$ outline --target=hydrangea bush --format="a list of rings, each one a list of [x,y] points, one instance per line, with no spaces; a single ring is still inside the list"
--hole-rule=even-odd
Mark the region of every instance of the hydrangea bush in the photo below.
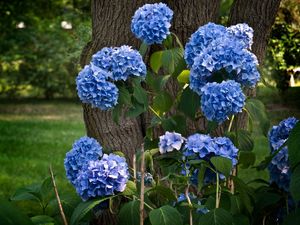
[[[295,135],[299,135],[299,124],[297,118],[289,118],[271,129],[268,135],[272,154],[259,164],[255,163],[254,144],[251,135],[254,129],[267,135],[269,121],[262,102],[246,94],[246,90],[254,88],[260,80],[257,57],[251,50],[254,32],[252,28],[244,23],[226,27],[218,24],[210,23],[199,27],[184,46],[176,35],[170,32],[173,12],[165,3],[145,4],[132,17],[131,29],[134,35],[142,41],[140,52],[127,45],[119,46],[106,46],[92,56],[90,64],[85,66],[76,79],[78,95],[81,101],[94,107],[111,112],[116,124],[121,114],[128,117],[138,117],[147,111],[152,117],[145,133],[144,142],[138,149],[134,149],[136,162],[132,165],[126,164],[126,156],[114,149],[107,149],[92,138],[84,137],[75,142],[71,151],[66,154],[65,165],[67,177],[83,201],[74,212],[73,221],[82,220],[84,214],[101,203],[109,201],[108,207],[116,206],[113,213],[118,213],[120,224],[125,225],[140,224],[139,219],[142,212],[147,224],[158,225],[210,224],[214,225],[251,224],[280,224],[278,209],[292,211],[300,197],[296,190],[299,186],[299,180],[293,177],[293,170],[300,176],[299,155]],[[251,167],[270,170],[270,181],[256,180],[247,183],[239,177],[238,170]],[[177,83],[178,89],[176,96],[169,94],[165,86],[170,78]],[[162,49],[154,52],[144,61],[145,48],[149,48],[154,44]],[[193,132],[187,129],[189,123],[197,125],[200,121],[204,122],[205,127],[200,129],[195,126]],[[246,118],[246,127],[239,127],[240,118]],[[286,208],[287,201],[293,201],[294,207]],[[127,201],[121,201],[125,197]]]

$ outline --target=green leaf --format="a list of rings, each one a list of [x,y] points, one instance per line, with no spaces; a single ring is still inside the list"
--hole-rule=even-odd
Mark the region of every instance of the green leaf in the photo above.
[[[175,66],[183,57],[183,49],[181,48],[171,48],[173,49],[164,50],[162,54],[162,64],[165,70],[168,71],[169,74],[173,74],[175,71]]]
[[[126,184],[126,188],[125,189],[121,194],[125,196],[131,196],[137,193],[137,189],[136,184],[132,181],[129,180]]]
[[[84,202],[82,202],[77,206],[73,212],[73,213],[70,220],[70,225],[75,225],[79,224],[79,222],[83,219],[85,215],[97,205],[107,200],[112,197],[105,197],[107,198],[99,199],[95,199]]]
[[[185,88],[181,96],[180,101],[178,107],[179,110],[192,119],[195,119],[195,115],[196,113],[200,108],[200,97],[188,87],[186,88]]]
[[[223,157],[217,156],[213,156],[215,157],[211,157],[210,161],[216,169],[218,171],[223,174],[227,177],[229,176],[232,169],[232,161],[230,159]]]
[[[295,221],[300,221],[300,208],[297,208],[295,211],[290,213],[284,218],[283,225],[294,225],[298,222]]]
[[[139,52],[143,57],[146,53],[148,48],[148,45],[144,42],[143,42],[140,47]]]
[[[231,214],[227,211],[221,208],[217,208],[212,210],[200,218],[198,225],[232,225],[233,223],[233,219]]]
[[[241,167],[241,168],[245,169],[250,167],[250,166],[254,165],[256,158],[256,157],[255,153],[251,152],[244,151],[240,151],[239,154],[239,164]]]
[[[162,92],[162,93],[154,97],[153,102],[153,109],[160,115],[161,115],[165,112],[169,111],[173,104],[173,100],[169,93],[165,92]]]
[[[239,215],[234,215],[233,218],[233,225],[250,225],[250,222],[248,217],[242,214],[237,214]]]
[[[233,195],[230,197],[231,207],[231,213],[234,215],[241,213],[242,213],[243,207],[242,201],[241,200],[239,196],[237,195]]]
[[[299,164],[300,162],[300,153],[299,149],[300,143],[300,122],[297,122],[297,123],[290,133],[288,138],[287,145],[288,145],[289,161],[292,168],[293,168]]]
[[[290,191],[294,200],[297,201],[299,201],[300,199],[300,190],[299,192],[300,188],[300,165],[298,165],[293,171],[291,176]]]
[[[31,221],[36,225],[53,225],[55,224],[55,220],[51,217],[46,215],[39,215],[37,216],[31,217]]]
[[[17,208],[12,204],[6,200],[1,198],[0,199],[0,223],[4,225],[34,225],[30,219],[26,215],[22,213],[20,209]]]
[[[166,119],[163,119],[162,122],[162,126],[165,131],[174,131],[183,134],[187,133],[186,132],[186,118],[184,116],[180,115],[175,115],[170,117]]]
[[[117,155],[121,157],[126,157],[124,153],[120,151],[113,151],[113,154]]]
[[[187,84],[189,83],[190,71],[191,70],[183,70],[177,77],[178,82],[180,83]]]
[[[254,147],[254,142],[249,131],[243,130],[238,130],[237,135],[237,139],[238,143],[237,146],[240,151],[252,151]]]
[[[129,92],[124,86],[120,86],[119,88],[118,86],[119,91],[119,95],[118,102],[120,104],[124,104],[130,106],[131,104],[131,96]]]
[[[181,216],[179,212],[174,208],[168,205],[165,205],[160,208],[152,210],[149,215],[151,224],[154,225],[181,225],[183,224]]]
[[[122,108],[123,104],[119,103],[112,109],[112,115],[113,121],[117,124],[119,124],[119,119],[121,115],[122,111]]]
[[[146,90],[144,88],[143,89],[139,80],[134,80],[134,86],[133,95],[135,99],[136,99],[138,103],[145,105],[148,105],[148,98]]]
[[[258,121],[260,127],[263,132],[264,135],[267,136],[270,125],[270,122],[267,116],[265,107],[263,103],[259,100],[251,98],[246,101],[246,103],[245,107],[249,115],[251,120],[254,121]]]
[[[122,225],[139,225],[140,223],[139,212],[139,208],[140,202],[138,201],[131,201],[129,202],[124,204],[120,210],[120,211],[118,215],[120,221],[122,221]]]
[[[156,51],[158,52],[154,52],[150,57],[150,66],[152,70],[156,73],[158,73],[158,72],[162,65],[162,59],[163,51]]]
[[[155,186],[153,189],[148,190],[151,192],[156,192],[156,193],[160,198],[164,198],[169,201],[176,201],[177,199],[173,192],[170,188],[160,185]]]
[[[129,117],[133,118],[138,116],[144,112],[145,112],[145,110],[144,105],[142,105],[136,102],[134,102],[133,107],[132,107],[126,112],[126,116]]]

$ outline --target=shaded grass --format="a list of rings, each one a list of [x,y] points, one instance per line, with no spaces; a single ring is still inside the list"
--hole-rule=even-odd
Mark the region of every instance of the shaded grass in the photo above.
[[[48,167],[51,163],[55,172],[58,185],[61,189],[66,190],[71,188],[66,179],[63,165],[63,161],[65,154],[71,147],[74,140],[85,134],[84,127],[81,117],[81,109],[80,105],[69,102],[37,102],[22,102],[16,103],[0,102],[0,182],[1,186],[0,191],[0,195],[7,197],[14,193],[17,188],[34,183],[40,183],[48,174]]]

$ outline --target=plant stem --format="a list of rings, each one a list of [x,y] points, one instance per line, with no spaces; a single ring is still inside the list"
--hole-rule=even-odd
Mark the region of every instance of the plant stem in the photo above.
[[[140,200],[140,225],[144,225],[144,193],[145,189],[144,180],[144,169],[145,159],[144,150],[144,146],[142,143],[141,150],[141,170],[140,168],[141,172],[141,183]]]
[[[136,184],[137,183],[137,179],[136,166],[136,153],[134,153],[133,156],[133,175],[134,183]],[[135,198],[137,197],[133,196],[133,200],[135,200]]]
[[[68,225],[67,219],[66,219],[63,208],[61,202],[58,192],[56,185],[56,183],[54,177],[52,167],[50,163],[49,169],[49,173],[50,171],[51,178],[53,185],[55,193],[59,208],[60,212],[64,225]]]
[[[235,117],[236,116],[232,115],[228,129],[228,132],[230,132],[233,124],[233,121]]]
[[[190,198],[188,194],[189,190],[189,184],[186,188],[185,193],[185,195],[187,199],[190,209],[189,210],[189,217],[190,225],[193,225],[192,209],[192,204]]]
[[[216,188],[216,208],[219,208],[220,201],[221,193],[219,193],[219,187],[220,189],[219,180],[219,174],[217,171],[216,176],[216,181],[217,179]]]
[[[148,107],[161,121],[162,119],[158,113],[149,105]]]

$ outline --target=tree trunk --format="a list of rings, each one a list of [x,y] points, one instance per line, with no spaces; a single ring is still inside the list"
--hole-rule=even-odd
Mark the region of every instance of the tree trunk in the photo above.
[[[138,48],[139,41],[134,37],[130,29],[131,19],[137,9],[146,3],[161,2],[156,0],[113,0],[109,1],[99,0],[94,0],[92,3],[92,41],[87,45],[83,51],[81,59],[81,65],[83,66],[89,63],[92,54],[107,46],[119,46],[127,44]],[[140,117],[134,119],[122,117],[119,125],[115,124],[112,119],[112,113],[109,111],[103,111],[93,108],[87,104],[83,104],[84,120],[88,136],[96,138],[103,146],[107,148],[124,152],[131,164],[134,151],[139,148],[143,140],[145,129],[145,125],[144,120]],[[174,12],[174,17],[172,21],[172,31],[177,34],[184,44],[188,38],[199,26],[211,21],[216,21],[218,16],[219,0],[169,0],[164,1]],[[172,92],[174,88],[171,81],[166,88]]]
[[[235,0],[233,4],[230,12],[229,21],[229,25],[233,25],[239,23],[246,23],[254,29],[254,42],[252,48],[253,53],[257,56],[260,65],[262,65],[265,56],[267,45],[268,39],[278,11],[280,4],[281,0],[250,0],[252,1],[244,0]],[[239,114],[237,118],[237,128],[245,128],[247,124],[247,115],[244,111],[243,113]],[[248,96],[256,96],[256,89],[247,89],[246,92]]]

